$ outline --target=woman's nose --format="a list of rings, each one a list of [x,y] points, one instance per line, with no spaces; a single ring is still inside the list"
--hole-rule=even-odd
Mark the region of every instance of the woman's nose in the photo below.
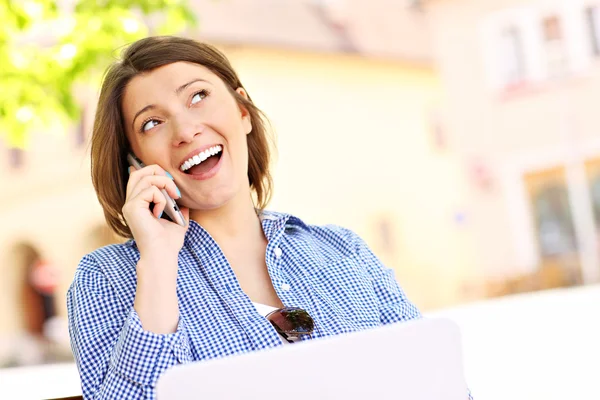
[[[196,135],[202,133],[203,129],[204,129],[203,124],[199,121],[197,115],[194,119],[190,116],[183,115],[179,115],[173,118],[173,141],[175,146],[179,145],[183,143],[188,143],[192,141]]]

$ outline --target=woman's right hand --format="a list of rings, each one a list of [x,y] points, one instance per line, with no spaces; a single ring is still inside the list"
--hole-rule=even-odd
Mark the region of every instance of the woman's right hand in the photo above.
[[[142,258],[176,259],[179,252],[182,247],[185,234],[189,225],[189,209],[180,208],[186,220],[186,226],[184,227],[160,217],[166,206],[166,201],[160,189],[165,189],[173,199],[177,199],[181,196],[174,182],[159,165],[150,165],[137,170],[130,166],[130,174],[126,190],[126,200],[122,209],[123,215],[133,235]],[[150,203],[154,203],[153,211],[150,210]]]
[[[137,286],[134,307],[139,316],[144,330],[160,334],[176,332],[179,316],[178,300],[176,290],[178,255],[183,243],[186,231],[189,224],[189,209],[180,208],[186,220],[186,226],[184,227],[160,217],[166,205],[166,200],[160,189],[165,189],[172,198],[176,199],[180,197],[179,192],[174,182],[159,165],[150,165],[137,170],[131,166],[127,187],[126,200],[122,210],[125,220],[130,228],[140,253],[140,259],[137,265]],[[151,202],[155,204],[152,212],[150,208]]]

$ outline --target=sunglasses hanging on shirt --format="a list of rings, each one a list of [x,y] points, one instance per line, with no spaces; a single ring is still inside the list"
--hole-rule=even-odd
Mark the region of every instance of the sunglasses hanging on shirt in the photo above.
[[[278,333],[280,335],[289,342],[292,343],[291,339],[298,338],[303,335],[309,335],[313,333],[314,327],[314,321],[307,311],[297,307],[285,307],[280,309],[272,311],[265,317],[273,326]]]

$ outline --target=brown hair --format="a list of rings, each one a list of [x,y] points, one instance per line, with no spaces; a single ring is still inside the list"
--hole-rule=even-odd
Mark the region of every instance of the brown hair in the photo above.
[[[269,170],[270,156],[270,140],[266,126],[267,120],[263,113],[255,106],[250,98],[246,99],[236,92],[237,88],[243,87],[236,73],[225,56],[212,46],[189,39],[164,36],[144,38],[128,46],[122,54],[122,60],[114,63],[108,68],[103,81],[94,122],[91,144],[91,171],[92,181],[108,224],[114,232],[123,237],[131,238],[132,234],[123,217],[122,208],[125,202],[128,173],[128,165],[126,155],[130,148],[125,132],[121,105],[125,87],[135,76],[172,63],[181,61],[199,64],[211,70],[227,85],[238,104],[249,112],[253,129],[247,137],[248,151],[248,178],[257,202],[256,207],[261,211],[268,203],[272,193],[272,178]]]

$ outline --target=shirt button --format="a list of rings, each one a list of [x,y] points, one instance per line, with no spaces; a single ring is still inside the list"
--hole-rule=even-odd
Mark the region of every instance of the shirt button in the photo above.
[[[275,254],[276,258],[280,258],[283,252],[282,251],[280,247],[277,247],[275,250]]]
[[[291,287],[289,284],[285,283],[281,285],[281,289],[284,291],[288,291],[292,288]]]

